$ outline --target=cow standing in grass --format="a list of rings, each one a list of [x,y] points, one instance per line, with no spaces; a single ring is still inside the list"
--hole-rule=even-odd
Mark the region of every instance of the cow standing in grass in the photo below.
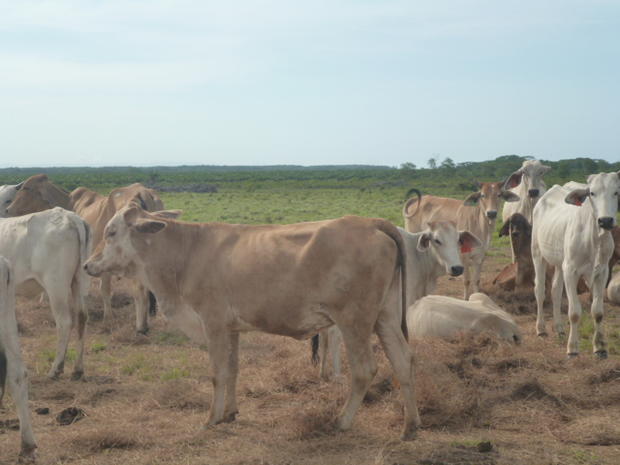
[[[534,209],[532,237],[532,255],[535,272],[535,292],[538,312],[536,328],[538,335],[546,334],[544,312],[546,262],[555,268],[552,287],[553,317],[554,330],[559,335],[564,334],[564,326],[561,319],[560,308],[564,284],[567,293],[570,330],[567,347],[568,356],[573,357],[579,354],[579,326],[581,315],[581,305],[577,293],[578,280],[582,276],[592,293],[591,313],[594,326],[593,349],[598,358],[607,358],[607,345],[602,328],[603,314],[603,294],[608,275],[608,264],[614,248],[611,230],[615,226],[620,188],[620,172],[590,175],[586,184],[571,182],[563,186],[555,185],[540,200]]]

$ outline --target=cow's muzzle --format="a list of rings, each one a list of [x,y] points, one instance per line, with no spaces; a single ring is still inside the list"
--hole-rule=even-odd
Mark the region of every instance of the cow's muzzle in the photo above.
[[[99,267],[98,267],[91,262],[92,261],[87,261],[84,265],[84,269],[88,275],[95,277],[99,277],[102,273],[102,272]]]
[[[464,267],[462,266],[453,266],[450,268],[451,276],[459,276],[463,273],[464,269]]]
[[[598,226],[606,230],[611,230],[613,227],[614,219],[611,217],[603,217],[598,219]]]
[[[486,214],[487,217],[492,220],[496,219],[497,215],[497,211],[489,210],[491,211],[487,211]]]
[[[539,196],[539,189],[531,189],[529,190],[528,191],[528,196],[531,198],[535,198]]]

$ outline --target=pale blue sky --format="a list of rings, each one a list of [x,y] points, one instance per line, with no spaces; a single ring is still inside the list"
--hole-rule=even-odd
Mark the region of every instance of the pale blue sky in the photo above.
[[[456,161],[478,161],[506,154],[530,155],[547,159],[587,156],[620,161],[620,0],[351,1],[123,0],[0,1],[0,166],[235,164],[399,164],[408,160],[422,165],[432,156],[451,157]]]

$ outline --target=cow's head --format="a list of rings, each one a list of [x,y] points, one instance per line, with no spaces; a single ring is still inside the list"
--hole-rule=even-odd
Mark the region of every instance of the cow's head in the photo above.
[[[620,188],[620,171],[616,173],[601,173],[594,175],[590,175],[587,180],[587,187],[583,189],[577,189],[572,191],[566,196],[565,201],[571,205],[581,206],[588,198],[598,225],[598,226],[606,230],[611,230],[616,224],[616,216],[619,208]]]
[[[527,160],[523,162],[523,166],[510,175],[504,184],[504,190],[512,189],[522,184],[522,192],[527,192],[527,196],[535,201],[546,191],[546,186],[543,180],[544,176],[551,168],[537,160]]]
[[[522,256],[526,256],[532,252],[530,252],[532,227],[526,218],[522,215],[518,213],[514,213],[504,224],[499,232],[500,237],[509,235],[511,238],[511,243],[515,257],[518,259]]]
[[[6,209],[8,216],[18,216],[45,210],[58,206],[69,209],[69,194],[59,187],[50,182],[46,174],[42,174],[32,176],[22,183],[12,202]]]
[[[14,199],[21,187],[22,187],[23,183],[15,185],[6,185],[0,186],[0,218],[8,216],[7,209]]]
[[[175,219],[182,213],[178,210],[162,211],[150,213],[133,204],[119,210],[109,221],[104,230],[103,240],[84,265],[86,272],[92,276],[99,276],[103,273],[109,272],[123,276],[132,276],[136,273],[139,260],[136,245],[148,242],[150,235],[158,233],[167,227],[167,220]]]
[[[478,183],[479,191],[471,194],[462,203],[467,206],[478,206],[485,215],[491,221],[496,219],[500,203],[502,199],[509,202],[519,201],[520,197],[516,194],[503,188],[503,182],[487,182],[483,183]]]
[[[437,259],[445,268],[447,273],[452,276],[458,276],[462,274],[464,270],[460,254],[469,252],[474,248],[480,247],[482,244],[476,236],[468,231],[457,231],[455,224],[450,221],[438,221],[429,223],[427,229],[423,232],[418,240],[417,249],[423,252],[431,251],[436,255]]]

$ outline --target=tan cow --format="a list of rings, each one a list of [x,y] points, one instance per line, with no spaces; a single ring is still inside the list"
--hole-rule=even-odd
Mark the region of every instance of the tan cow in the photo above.
[[[419,232],[425,229],[428,223],[434,221],[455,221],[458,229],[470,231],[481,241],[482,245],[470,250],[461,250],[464,268],[464,295],[467,300],[472,293],[479,291],[480,277],[482,265],[491,242],[491,236],[495,228],[498,210],[502,200],[513,202],[519,200],[519,195],[503,189],[503,182],[479,183],[479,191],[471,194],[463,201],[455,199],[433,196],[423,196],[415,189],[411,189],[407,195],[416,192],[417,196],[406,201],[403,210],[405,229],[410,232]]]
[[[285,225],[242,225],[215,223],[190,223],[164,219],[133,206],[120,209],[105,228],[104,247],[90,258],[85,267],[89,274],[97,276],[106,271],[137,277],[155,293],[161,310],[171,324],[176,325],[195,341],[207,344],[213,372],[214,397],[208,421],[210,425],[234,420],[237,411],[235,390],[238,368],[238,332],[252,330],[305,339],[334,324],[342,331],[351,367],[351,393],[338,421],[340,429],[348,429],[377,370],[371,346],[371,333],[376,331],[401,385],[405,407],[404,439],[412,439],[419,423],[414,391],[413,357],[406,339],[404,285],[406,270],[403,241],[396,227],[384,220],[349,216],[340,219]]]
[[[91,226],[92,236],[92,242],[95,246],[101,242],[105,225],[119,209],[133,202],[150,211],[163,210],[163,203],[155,191],[147,188],[138,183],[112,190],[108,196],[104,196],[84,187],[80,187],[69,193],[52,183],[44,173],[29,178],[19,186],[12,202],[6,210],[9,216],[18,216],[48,209],[57,206],[74,211]],[[154,309],[155,302],[154,298],[141,284],[136,282],[134,294],[136,313],[136,330],[141,333],[146,333],[148,329],[148,308]],[[109,317],[111,310],[111,274],[106,274],[101,277],[101,290],[104,307],[104,318]]]

